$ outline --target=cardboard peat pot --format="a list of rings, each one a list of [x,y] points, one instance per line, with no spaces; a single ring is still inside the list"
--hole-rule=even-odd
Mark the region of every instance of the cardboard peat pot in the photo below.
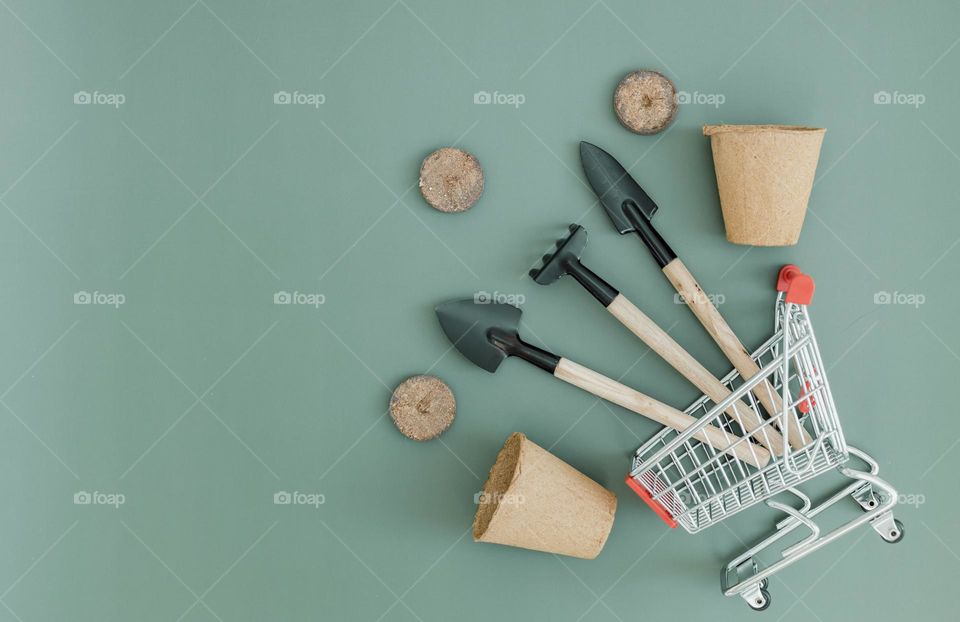
[[[737,244],[764,246],[790,246],[798,241],[814,179],[825,129],[796,126],[768,125],[708,125],[703,127],[703,133],[710,138],[722,211],[728,240]]]
[[[485,483],[473,525],[474,541],[495,543],[588,559],[594,559],[603,548],[612,527],[616,506],[616,498],[614,494],[529,440],[521,433],[513,433],[500,451]]]

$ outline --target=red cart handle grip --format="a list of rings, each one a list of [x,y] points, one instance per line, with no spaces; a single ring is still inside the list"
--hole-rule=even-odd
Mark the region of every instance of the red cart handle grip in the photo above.
[[[789,264],[782,267],[778,275],[776,287],[777,291],[786,293],[786,302],[803,305],[809,305],[812,300],[815,289],[815,284],[812,278],[808,275],[803,273],[796,265]]]

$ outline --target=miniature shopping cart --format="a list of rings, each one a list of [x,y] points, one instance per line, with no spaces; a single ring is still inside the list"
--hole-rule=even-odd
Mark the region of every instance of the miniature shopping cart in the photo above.
[[[892,516],[897,497],[895,489],[878,477],[878,464],[865,453],[846,444],[807,309],[813,294],[813,280],[791,264],[782,268],[778,277],[774,335],[752,355],[761,371],[745,381],[735,370],[722,380],[732,393],[718,404],[703,396],[684,411],[700,420],[682,432],[667,427],[637,450],[626,482],[670,527],[682,526],[690,533],[698,532],[762,501],[785,515],[770,536],[727,564],[722,577],[722,591],[728,596],[740,595],[752,609],[763,610],[769,606],[768,580],[773,574],[866,523],[873,527],[886,542],[895,543],[903,537],[903,525]],[[834,468],[850,482],[816,507],[796,486]],[[814,520],[824,511],[849,495],[863,511],[862,515],[824,534]],[[809,532],[802,539],[782,548],[780,559],[765,567],[754,557],[801,526]],[[706,425],[718,426],[737,439],[733,446],[718,450],[693,438]],[[771,458],[759,468],[737,458],[730,449],[739,444],[764,451],[751,437],[767,447]],[[725,411],[733,404],[749,406],[764,421],[759,428],[747,428]],[[776,392],[783,410],[766,420],[755,394],[764,390]],[[782,433],[782,445],[764,439],[775,431]],[[852,456],[867,466],[856,470],[847,465]]]

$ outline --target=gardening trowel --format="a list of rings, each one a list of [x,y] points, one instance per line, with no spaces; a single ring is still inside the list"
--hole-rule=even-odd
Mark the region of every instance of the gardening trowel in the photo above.
[[[730,395],[730,390],[626,297],[582,262],[580,257],[587,241],[587,231],[579,225],[571,225],[567,235],[556,242],[556,251],[543,257],[543,265],[530,271],[530,275],[537,283],[546,285],[555,282],[565,275],[570,275],[610,312],[619,321],[693,384],[718,404]],[[731,418],[752,435],[754,439],[767,447],[776,455],[782,455],[784,448],[784,438],[761,418],[759,414],[741,400],[731,404],[726,411]]]
[[[599,147],[586,142],[580,142],[581,160],[587,179],[620,234],[637,233],[665,275],[744,380],[758,373],[759,368],[741,342],[720,314],[697,281],[652,224],[652,219],[658,208],[656,204],[616,159]],[[769,413],[779,421],[784,412],[783,399],[765,379],[754,387],[753,392]],[[787,437],[791,446],[800,449],[812,440],[803,428],[792,409],[788,407],[786,416],[788,423]]]
[[[451,301],[440,305],[435,310],[446,335],[458,350],[473,363],[489,372],[493,373],[508,356],[515,356],[535,365],[562,380],[659,423],[681,431],[698,422],[695,418],[583,366],[523,341],[517,333],[522,312],[519,308],[506,304],[488,304],[469,299]],[[693,436],[721,452],[728,452],[743,461],[759,468],[769,463],[770,455],[766,449],[728,431],[712,425],[706,425]]]

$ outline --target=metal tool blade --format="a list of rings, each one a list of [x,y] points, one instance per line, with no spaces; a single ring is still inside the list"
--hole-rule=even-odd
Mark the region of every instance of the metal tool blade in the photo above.
[[[636,206],[646,219],[650,220],[659,208],[656,204],[615,158],[602,149],[588,142],[580,142],[581,160],[587,179],[619,232],[624,234],[636,231],[636,227],[625,212],[625,206],[632,204]]]
[[[469,298],[447,302],[437,306],[435,311],[444,333],[456,348],[460,352],[473,363],[489,372],[494,373],[509,353],[489,336],[495,329],[497,334],[511,336],[519,340],[518,332],[522,310],[509,304],[495,303],[491,304]]]

